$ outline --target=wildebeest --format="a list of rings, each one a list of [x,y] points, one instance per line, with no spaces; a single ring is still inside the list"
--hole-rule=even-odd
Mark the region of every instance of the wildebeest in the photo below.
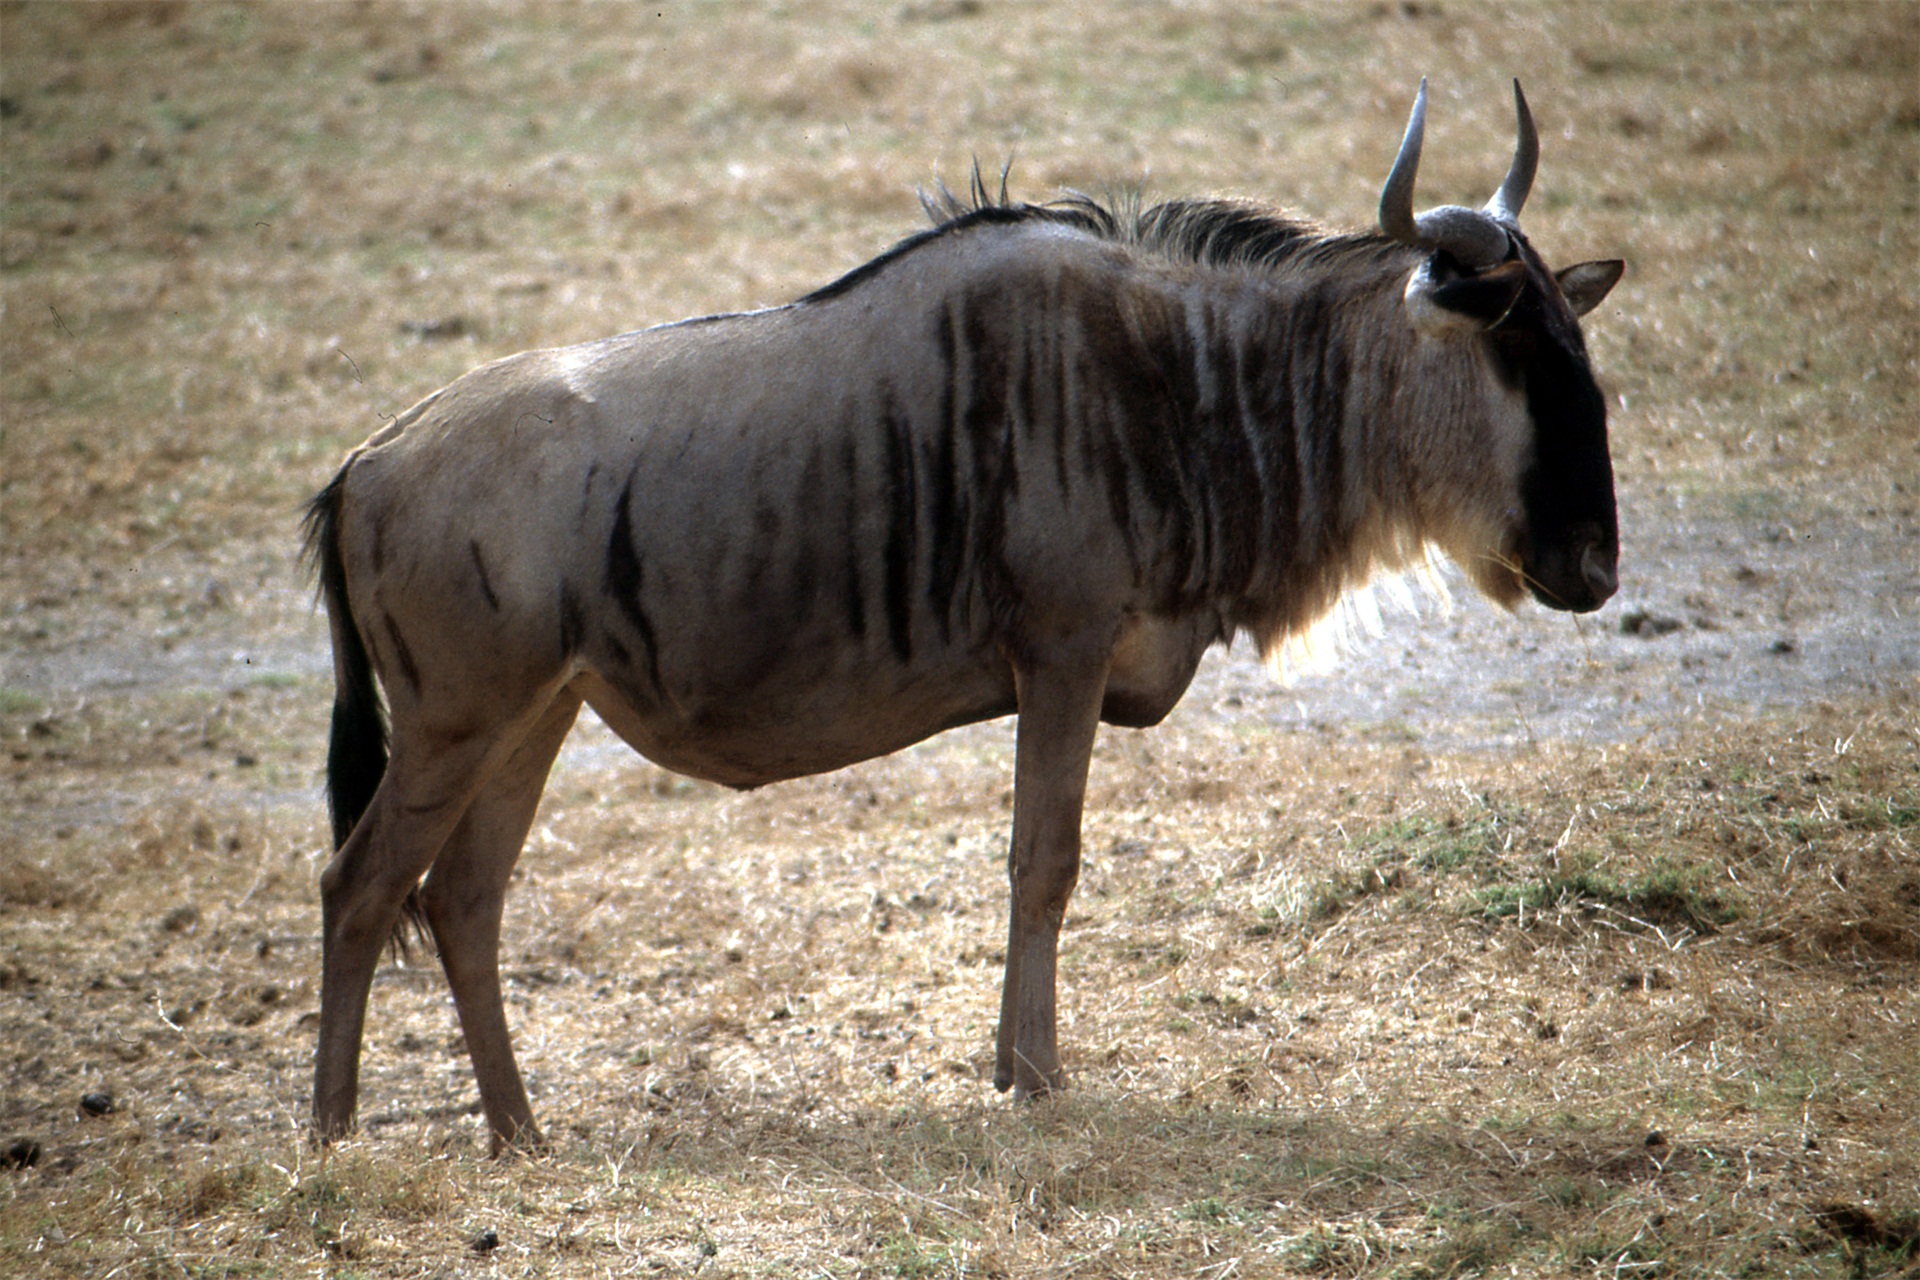
[[[1380,207],[1381,232],[1336,233],[1249,202],[1209,199],[1111,206],[1081,196],[1033,206],[986,193],[928,202],[937,224],[790,306],[681,322],[487,364],[416,404],[354,451],[309,508],[306,537],[330,620],[337,681],[327,771],[337,853],[321,879],[325,960],[314,1100],[317,1135],[331,1139],[352,1125],[365,1004],[379,953],[409,905],[433,937],[451,986],[495,1144],[539,1142],[503,1012],[496,959],[504,893],[556,753],[584,702],[641,754],[669,769],[743,788],[851,765],[965,723],[1017,712],[1010,920],[994,1084],[1036,1096],[1063,1085],[1055,1022],[1056,937],[1078,873],[1082,804],[1096,725],[1151,726],[1177,704],[1207,647],[1245,633],[1269,651],[1371,577],[1445,552],[1495,601],[1592,611],[1615,591],[1617,531],[1605,412],[1577,322],[1621,276],[1617,260],[1550,271],[1517,227],[1538,153],[1534,127],[1516,82],[1519,139],[1507,179],[1485,210],[1411,211],[1426,101],[1424,82]]]

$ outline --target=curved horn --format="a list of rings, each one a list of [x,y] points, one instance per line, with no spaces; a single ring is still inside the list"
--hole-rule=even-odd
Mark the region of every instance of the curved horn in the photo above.
[[[1517,119],[1517,137],[1516,148],[1509,172],[1499,190],[1486,206],[1486,211],[1497,219],[1517,224],[1521,210],[1527,198],[1536,172],[1538,156],[1538,137],[1535,125],[1517,77],[1514,82]]]
[[[1413,192],[1422,146],[1427,95],[1427,80],[1423,77],[1397,157],[1382,192],[1379,210],[1379,220],[1382,230],[1395,240],[1412,244],[1423,243],[1415,225],[1412,203]]]

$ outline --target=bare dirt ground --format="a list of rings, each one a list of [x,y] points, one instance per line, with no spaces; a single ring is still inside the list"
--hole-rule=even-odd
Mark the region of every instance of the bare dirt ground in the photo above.
[[[1011,5],[587,6],[0,5],[0,1141],[0,1269],[11,1275],[1911,1275],[1920,1243],[1920,221],[1920,9],[1913,5]],[[1063,941],[1063,1032],[1078,1090],[1047,1107],[1010,1108],[984,1083],[1002,936],[1010,726],[978,725],[860,768],[740,796],[672,777],[583,723],[562,759],[511,898],[503,959],[520,1051],[556,1151],[538,1160],[486,1162],[465,1057],[430,956],[384,968],[371,1012],[361,1136],[321,1160],[303,1140],[319,949],[313,882],[328,853],[318,780],[331,675],[295,550],[298,505],[377,422],[482,359],[683,316],[792,298],[914,229],[913,185],[1014,154],[1016,195],[1145,179],[1153,192],[1253,191],[1346,224],[1366,221],[1419,74],[1437,90],[1421,199],[1479,201],[1506,161],[1515,70],[1543,119],[1543,169],[1528,224],[1552,261],[1620,253],[1631,273],[1587,328],[1611,397],[1622,512],[1622,597],[1593,618],[1391,607],[1333,669],[1280,685],[1245,652],[1215,655],[1165,726],[1102,736],[1088,809],[1088,866]]]

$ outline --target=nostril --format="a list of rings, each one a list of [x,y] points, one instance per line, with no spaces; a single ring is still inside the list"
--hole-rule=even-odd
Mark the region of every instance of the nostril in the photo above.
[[[1603,551],[1602,544],[1596,541],[1588,543],[1581,554],[1581,565],[1582,575],[1596,599],[1603,601],[1616,592],[1618,583],[1613,558]]]

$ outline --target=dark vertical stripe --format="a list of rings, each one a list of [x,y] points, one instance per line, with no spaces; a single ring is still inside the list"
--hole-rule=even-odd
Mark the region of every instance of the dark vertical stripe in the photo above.
[[[1089,334],[1096,358],[1093,374],[1105,373],[1101,410],[1130,473],[1134,493],[1151,514],[1149,518],[1157,532],[1160,554],[1150,558],[1169,569],[1171,581],[1162,580],[1175,594],[1163,604],[1176,604],[1180,586],[1191,579],[1194,560],[1193,525],[1179,457],[1178,407],[1183,395],[1168,379],[1191,379],[1191,359],[1178,356],[1176,325],[1163,315],[1153,327],[1165,349],[1157,353],[1128,340],[1123,323],[1110,301]],[[1185,396],[1191,404],[1191,384]]]
[[[1322,295],[1310,292],[1299,299],[1288,316],[1291,328],[1290,361],[1293,429],[1300,460],[1301,521],[1300,532],[1303,553],[1310,562],[1325,564],[1338,538],[1342,452],[1339,429],[1340,397],[1327,383],[1330,315]]]
[[[1000,581],[1007,523],[1018,498],[1021,480],[1020,433],[1015,429],[1013,372],[1007,345],[1004,295],[971,298],[963,331],[969,376],[965,379],[966,407],[964,414],[974,491],[983,501],[976,537],[976,549],[996,582]],[[1012,602],[997,601],[1002,608]]]
[[[1071,498],[1075,476],[1072,464],[1069,414],[1059,353],[1066,312],[1059,298],[1050,294],[1043,309],[1034,317],[1027,345],[1031,411],[1051,428],[1050,445],[1055,464],[1057,484],[1063,494]]]
[[[1222,422],[1222,431],[1231,435],[1234,452],[1242,461],[1235,469],[1239,474],[1242,498],[1235,514],[1233,561],[1229,569],[1231,591],[1242,599],[1254,591],[1265,557],[1271,553],[1274,515],[1271,488],[1271,450],[1254,412],[1267,355],[1256,330],[1251,336],[1243,329],[1234,331],[1231,342],[1231,400],[1225,411],[1231,420]]]
[[[1206,360],[1214,376],[1206,400],[1211,412],[1199,423],[1195,447],[1205,455],[1206,516],[1210,532],[1207,552],[1206,591],[1213,600],[1243,600],[1254,580],[1262,547],[1266,544],[1264,464],[1247,418],[1246,386],[1247,343],[1245,330],[1223,314],[1205,328],[1210,346]]]
[[[1078,426],[1093,438],[1092,463],[1101,476],[1114,522],[1124,536],[1136,578],[1150,569],[1162,570],[1156,579],[1164,589],[1171,547],[1176,561],[1184,524],[1177,473],[1169,467],[1169,373],[1177,376],[1185,361],[1175,335],[1143,320],[1143,330],[1154,330],[1164,349],[1134,341],[1112,298],[1088,293],[1078,307],[1082,339],[1068,373]]]
[[[641,599],[643,587],[643,569],[634,540],[630,511],[633,481],[630,476],[619,498],[605,556],[604,587],[617,609],[633,628],[646,652],[649,680],[656,695],[662,691],[655,629]]]
[[[1270,547],[1273,555],[1284,560],[1271,566],[1270,591],[1282,592],[1292,576],[1291,561],[1298,553],[1298,532],[1303,500],[1299,448],[1297,444],[1298,425],[1293,414],[1287,365],[1284,359],[1268,360],[1268,353],[1284,351],[1284,324],[1275,324],[1270,331],[1258,333],[1255,341],[1263,360],[1251,395],[1266,449]]]
[[[584,535],[592,508],[592,494],[596,479],[600,470],[600,463],[594,462],[589,465],[582,486],[579,508],[576,518],[577,529]]]
[[[777,586],[781,581],[777,559],[785,548],[781,539],[782,523],[779,510],[767,494],[760,472],[756,471],[750,486],[758,493],[752,524],[752,531],[744,550],[745,564],[737,577],[738,589],[733,594],[742,604],[743,612],[750,612],[765,605],[770,585]],[[796,611],[788,614],[790,625],[798,625],[802,619],[802,612]],[[796,568],[805,558],[805,548],[800,548],[800,555],[794,558]],[[802,598],[789,602],[802,610],[808,602]]]
[[[864,640],[866,633],[866,623],[864,589],[862,581],[862,561],[857,537],[849,519],[845,547],[845,607],[847,624],[851,634],[857,640]],[[847,511],[853,512],[850,504]]]
[[[943,308],[935,324],[935,343],[941,371],[940,388],[938,394],[937,412],[945,427],[945,433],[951,438],[958,428],[957,363],[957,343],[954,317],[951,309]]]
[[[1134,508],[1134,469],[1130,451],[1113,405],[1126,393],[1122,382],[1108,366],[1112,362],[1093,351],[1097,331],[1087,318],[1086,294],[1077,299],[1076,342],[1058,355],[1062,415],[1071,417],[1078,440],[1077,461],[1084,472],[1102,486],[1112,526],[1122,535],[1133,579],[1138,583],[1146,566],[1141,551],[1141,534]]]
[[[888,527],[884,553],[885,597],[890,641],[897,657],[905,664],[912,656],[912,578],[917,555],[918,509],[915,458],[907,425],[889,395],[882,411],[882,428],[886,454]]]
[[[490,577],[477,540],[469,540],[469,551],[477,574],[482,594],[491,611],[498,612],[500,608],[500,601],[490,581]]]
[[[926,601],[938,624],[943,644],[951,639],[953,600],[966,538],[963,522],[963,506],[956,475],[956,441],[950,417],[943,417],[932,424],[933,438],[927,445],[925,467],[929,523],[928,538]]]
[[[988,315],[997,303],[994,298],[980,298],[964,312],[962,338],[968,371],[959,381],[963,397],[962,419],[972,458],[975,493],[994,495],[997,506],[1011,501],[1017,493],[1019,480],[1007,405],[1008,375],[1006,354],[998,336],[988,326]]]
[[[955,471],[960,507],[958,518],[964,543],[959,558],[956,596],[962,607],[964,627],[983,624],[971,614],[977,604],[1000,618],[1012,605],[1004,596],[1004,542],[1008,513],[1017,493],[1018,476],[1007,408],[1007,360],[991,318],[1000,314],[1005,298],[985,287],[952,304],[942,341],[949,374],[943,397],[948,428],[955,441]]]
[[[1209,300],[1202,299],[1198,305],[1199,335],[1195,340],[1192,323],[1175,313],[1167,327],[1180,341],[1183,358],[1164,363],[1171,399],[1181,414],[1183,428],[1171,452],[1181,490],[1182,512],[1192,527],[1195,546],[1185,565],[1183,589],[1189,599],[1201,597],[1212,580],[1215,523],[1214,506],[1214,480],[1209,436],[1214,412],[1217,372],[1206,365],[1217,358],[1216,316]]]
[[[559,608],[560,641],[563,660],[572,658],[577,652],[585,638],[586,625],[583,605],[571,584],[563,583],[560,589]]]
[[[1125,452],[1117,439],[1107,435],[1097,446],[1096,464],[1105,486],[1112,519],[1122,534],[1130,555],[1134,575],[1137,579],[1143,567],[1139,550],[1139,533],[1135,526],[1132,504],[1132,479]]]
[[[386,525],[386,514],[384,510],[376,510],[373,522],[370,556],[373,572],[378,575],[385,571],[386,560],[385,547]]]
[[[402,673],[408,684],[416,694],[420,692],[421,682],[418,666],[405,640],[391,616],[383,612],[382,617],[383,628],[392,645]]]
[[[1364,466],[1363,460],[1347,458],[1348,442],[1345,426],[1347,367],[1346,335],[1336,331],[1337,314],[1331,306],[1321,308],[1315,328],[1320,350],[1315,387],[1314,417],[1325,442],[1322,510],[1328,523],[1328,537],[1322,548],[1332,554],[1337,546],[1344,549],[1353,516],[1347,505],[1347,469]]]
[[[971,483],[963,483],[961,475],[957,340],[953,314],[944,308],[936,321],[934,336],[939,367],[939,386],[932,424],[930,518],[927,595],[928,605],[940,623],[942,642],[951,641],[957,599],[961,597],[963,579],[970,581],[968,557],[974,538],[973,518],[980,496]]]
[[[862,507],[856,433],[849,430],[841,441],[841,484],[843,520],[842,536],[844,560],[844,603],[848,628],[855,639],[864,640],[867,632],[867,623],[864,576],[866,564],[864,531],[859,523]]]
[[[1187,578],[1187,591],[1196,596],[1213,592],[1217,584],[1218,520],[1218,495],[1208,453],[1209,441],[1205,434],[1196,433],[1189,446],[1190,469],[1189,506],[1198,542]]]
[[[774,525],[763,538],[768,547],[784,547],[793,567],[786,587],[791,616],[797,626],[802,620],[811,622],[823,606],[820,576],[824,569],[831,577],[835,546],[832,532],[817,520],[798,515],[791,495],[776,506],[763,501],[763,508],[774,511]],[[815,432],[795,445],[805,453],[800,465],[798,494],[804,510],[816,514],[830,506],[830,492],[825,474],[827,467],[823,437]]]

